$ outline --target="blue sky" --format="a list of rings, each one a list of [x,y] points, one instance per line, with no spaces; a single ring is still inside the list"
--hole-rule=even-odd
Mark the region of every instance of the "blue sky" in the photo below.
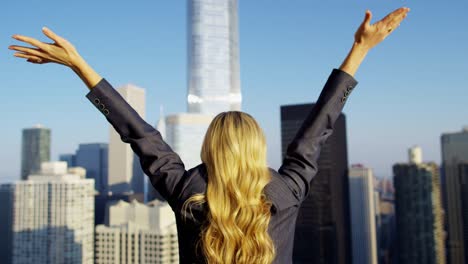
[[[352,44],[354,32],[363,19],[365,10],[370,9],[373,13],[373,23],[401,5],[412,8],[407,18],[395,32],[369,53],[355,76],[359,83],[350,96],[344,111],[347,116],[348,152],[350,163],[362,163],[374,169],[376,176],[391,176],[391,165],[407,159],[407,148],[416,144],[423,148],[424,160],[440,162],[440,133],[458,131],[468,123],[467,86],[468,76],[468,1],[411,1],[339,0],[325,1],[303,0],[239,0],[239,17],[241,80],[243,98],[243,110],[252,114],[266,131],[269,147],[269,164],[276,169],[281,163],[279,105],[312,102],[316,100],[332,68],[339,67]],[[107,142],[109,128],[106,120],[85,97],[88,89],[71,70],[59,65],[33,65],[12,56],[13,52],[7,49],[8,45],[17,43],[10,36],[14,34],[21,34],[47,40],[41,33],[41,26],[47,26],[73,43],[85,59],[104,77],[116,87],[130,82],[146,89],[147,121],[155,125],[159,115],[159,106],[163,103],[166,113],[186,112],[186,0],[97,1],[83,0],[79,1],[3,1],[0,10],[0,77],[2,90],[0,109],[2,115],[0,159],[0,183],[18,179],[20,170],[21,129],[40,123],[52,129],[52,160],[57,160],[59,154],[74,152],[79,143]]]

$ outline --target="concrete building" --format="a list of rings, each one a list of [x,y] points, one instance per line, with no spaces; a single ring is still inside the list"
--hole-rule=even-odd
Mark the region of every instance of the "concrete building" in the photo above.
[[[147,205],[139,203],[135,200],[130,203],[119,201],[108,207],[106,218],[106,225],[97,225],[96,230],[95,264],[145,263],[149,264],[154,263],[162,264],[179,263],[177,231],[174,213],[167,203],[156,200]]]
[[[349,191],[350,197],[349,201],[351,214],[352,251],[352,263],[367,264],[377,264],[377,250],[376,217],[375,194],[374,190],[373,175],[372,170],[361,165],[353,165],[349,171]]]
[[[444,224],[439,175],[439,167],[434,163],[416,163],[410,158],[410,163],[400,163],[393,166],[394,177],[396,217],[398,264],[446,264]]]
[[[27,128],[22,130],[22,140],[21,163],[21,179],[26,180],[28,175],[33,173],[37,173],[40,169],[41,163],[44,162],[50,161],[51,130],[47,128],[40,124],[37,124],[31,128]]]
[[[444,197],[444,207],[446,212],[446,216],[448,235],[447,247],[448,251],[448,259],[450,264],[465,264],[468,260],[467,252],[465,252],[468,242],[464,237],[464,233],[468,231],[464,229],[463,225],[462,206],[462,200],[460,186],[459,163],[468,162],[468,127],[465,127],[461,132],[445,133],[441,135],[442,173],[442,181]]]
[[[201,163],[200,152],[206,131],[214,116],[190,113],[180,113],[182,114],[169,115],[166,119],[166,130],[167,142],[176,153],[178,153],[185,165],[186,169],[189,169],[198,165]]]
[[[1,221],[8,222],[8,230],[0,236],[1,245],[9,244],[7,253],[11,254],[10,259],[12,263],[93,263],[94,233],[94,179],[84,179],[83,170],[79,170],[81,175],[70,174],[65,162],[49,162],[42,163],[40,172],[28,176],[28,180],[20,181],[10,184],[0,185],[0,198],[4,201],[7,197],[11,204],[5,205],[8,218]]]
[[[109,151],[108,160],[109,158],[108,182],[109,190],[113,193],[123,193],[127,192],[140,193],[144,193],[144,172],[142,171],[138,156],[132,151],[130,144],[122,142],[120,135],[116,132],[113,126],[109,125],[110,134],[109,139]],[[145,90],[136,86],[128,84],[116,89],[119,93],[136,112],[144,119],[145,117]]]

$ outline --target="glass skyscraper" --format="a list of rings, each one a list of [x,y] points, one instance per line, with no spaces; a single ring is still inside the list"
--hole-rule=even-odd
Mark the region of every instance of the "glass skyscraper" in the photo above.
[[[344,114],[340,114],[335,123],[334,131],[322,147],[318,163],[318,172],[310,184],[310,195],[304,200],[299,211],[296,224],[293,255],[293,261],[298,264],[307,263],[328,263],[343,264],[352,262],[351,253],[350,217],[348,197],[348,164],[346,134],[346,120]],[[283,157],[289,144],[292,140],[303,122],[314,106],[314,104],[299,104],[293,105],[281,106],[281,136]]]
[[[23,129],[22,134],[22,142],[21,165],[21,179],[26,180],[29,174],[35,173],[40,170],[41,162],[50,161],[51,130],[39,124],[31,128]]]
[[[446,212],[446,216],[448,236],[447,249],[448,247],[448,263],[453,264],[463,264],[467,262],[467,253],[464,248],[467,247],[468,241],[464,239],[464,233],[468,232],[467,228],[463,228],[462,200],[464,199],[461,195],[460,169],[459,165],[464,162],[468,162],[468,127],[465,127],[462,131],[453,133],[446,133],[441,136],[442,168],[442,175],[444,199],[444,205]]]
[[[93,179],[95,180],[95,190],[101,193],[106,193],[108,190],[108,145],[107,143],[90,143],[86,144],[80,144],[76,153],[75,158],[75,166],[82,167],[86,169],[86,178]]]
[[[240,79],[239,66],[239,57],[237,0],[188,0],[188,98],[188,111],[191,113],[216,114],[223,111],[232,110],[240,110],[241,104]]]

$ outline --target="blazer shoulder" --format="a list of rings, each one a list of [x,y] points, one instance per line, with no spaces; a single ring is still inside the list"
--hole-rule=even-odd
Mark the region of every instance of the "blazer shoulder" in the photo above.
[[[275,212],[281,211],[294,206],[297,207],[300,205],[298,197],[294,194],[293,190],[287,183],[284,179],[275,169],[269,168],[272,177],[270,182],[266,185],[265,189],[265,193],[272,202],[274,207],[272,210]]]

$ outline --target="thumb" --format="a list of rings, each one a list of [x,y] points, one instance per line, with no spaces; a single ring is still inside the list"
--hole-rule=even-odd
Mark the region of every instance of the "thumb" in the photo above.
[[[372,14],[370,10],[366,10],[365,17],[363,23],[365,26],[369,26],[370,24],[370,22],[372,18]]]

